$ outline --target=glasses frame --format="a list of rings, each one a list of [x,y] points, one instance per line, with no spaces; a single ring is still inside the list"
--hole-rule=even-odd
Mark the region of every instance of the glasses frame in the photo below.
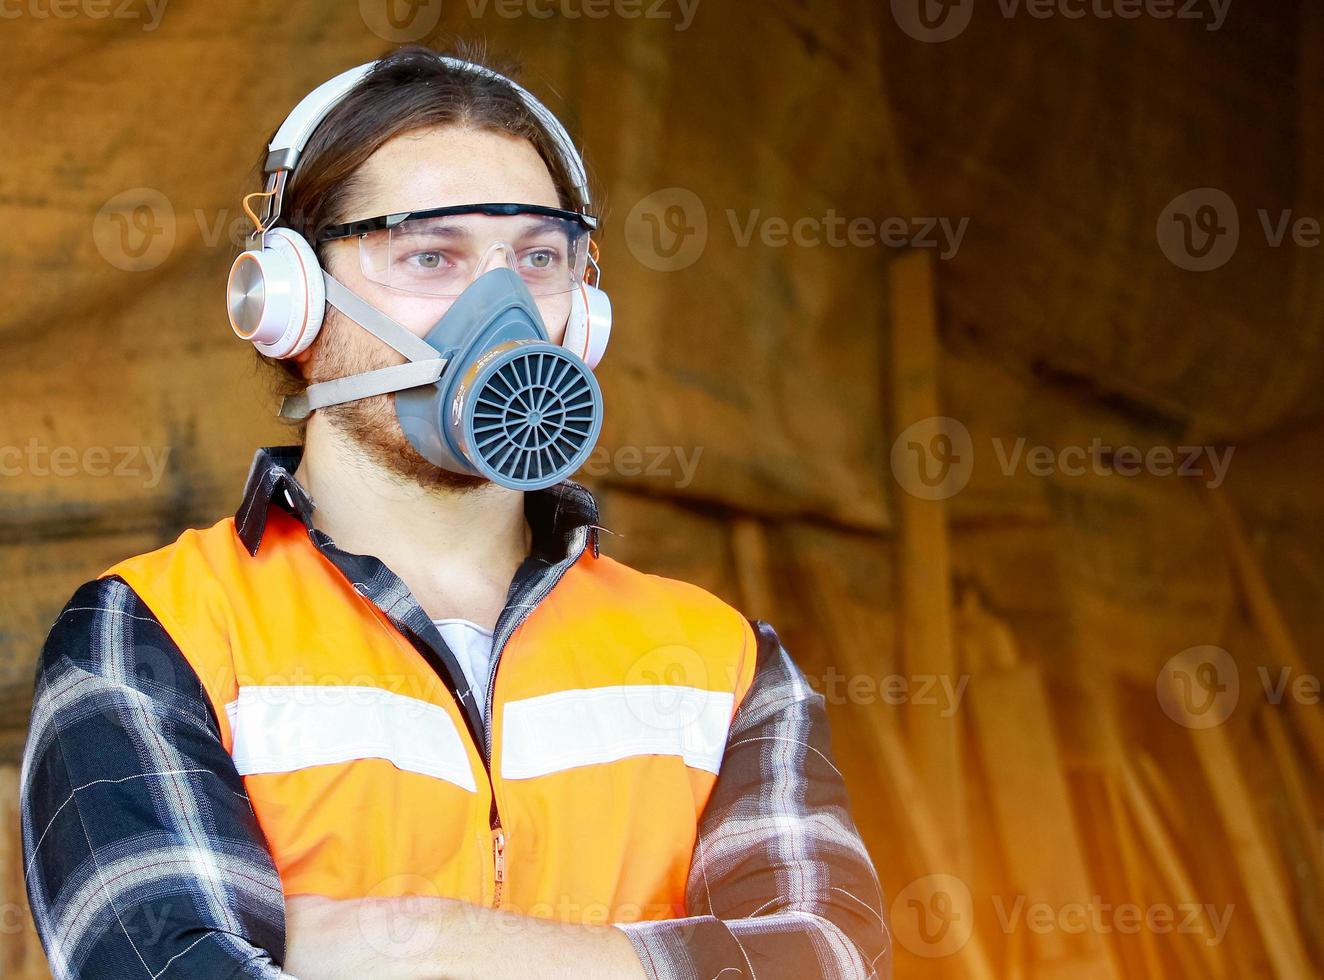
[[[365,235],[375,231],[392,229],[409,220],[470,214],[509,216],[527,214],[553,217],[575,222],[591,233],[598,228],[598,218],[591,214],[547,206],[510,203],[484,203],[443,207],[390,214],[329,226],[317,236],[317,244]]]

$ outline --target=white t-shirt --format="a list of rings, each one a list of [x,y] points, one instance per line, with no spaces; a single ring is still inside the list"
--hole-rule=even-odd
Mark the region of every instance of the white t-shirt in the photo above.
[[[490,670],[494,639],[492,632],[468,620],[457,618],[433,620],[448,646],[457,658],[481,711],[485,718],[488,680]]]

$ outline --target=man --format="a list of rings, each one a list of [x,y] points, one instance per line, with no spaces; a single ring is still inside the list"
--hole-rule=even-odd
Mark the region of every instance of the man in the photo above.
[[[272,140],[258,233],[231,273],[231,325],[283,370],[293,386],[282,414],[306,420],[300,446],[258,450],[236,515],[122,563],[78,589],[56,621],[41,656],[23,775],[23,833],[30,904],[56,978],[198,977],[861,978],[890,975],[890,945],[877,876],[855,828],[831,752],[824,707],[771,630],[693,586],[635,572],[598,552],[598,510],[588,490],[564,478],[593,446],[602,407],[590,369],[605,344],[605,299],[594,294],[586,178],[569,138],[536,100],[490,69],[409,46],[310,93]]]

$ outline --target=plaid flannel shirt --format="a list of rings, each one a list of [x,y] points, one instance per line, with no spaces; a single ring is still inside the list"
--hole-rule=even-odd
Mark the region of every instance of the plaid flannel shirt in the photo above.
[[[222,743],[210,704],[191,666],[152,612],[123,580],[111,576],[82,585],[57,617],[41,654],[22,773],[22,830],[28,899],[55,978],[279,978],[286,943],[283,891],[245,787]],[[824,705],[766,623],[754,622],[759,647],[753,684],[733,720],[715,788],[701,820],[688,883],[686,919],[620,924],[652,980],[890,978],[891,946],[878,877],[853,823],[842,776],[833,763]],[[374,557],[345,553],[311,523],[312,501],[292,477],[301,449],[281,446],[257,452],[235,523],[249,551],[256,554],[269,506],[281,506],[302,518],[315,545],[377,605],[437,670],[472,719],[479,708],[454,682],[463,676],[432,622],[397,576]],[[535,546],[511,584],[508,607],[532,593],[543,576],[579,556],[573,545],[597,547],[597,507],[586,488],[567,482],[525,496]]]

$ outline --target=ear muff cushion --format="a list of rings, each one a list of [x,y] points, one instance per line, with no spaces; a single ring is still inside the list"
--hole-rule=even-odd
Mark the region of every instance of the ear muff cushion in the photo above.
[[[577,354],[592,368],[599,363],[605,351],[610,335],[612,316],[610,300],[604,291],[582,282],[572,296],[572,305],[563,345]]]
[[[313,249],[303,237],[290,229],[276,228],[267,234],[267,249],[278,261],[273,270],[284,282],[268,281],[268,289],[286,287],[289,297],[288,312],[280,340],[270,344],[256,344],[257,349],[268,356],[279,358],[293,357],[308,348],[319,333],[325,314],[325,287],[319,262]]]

